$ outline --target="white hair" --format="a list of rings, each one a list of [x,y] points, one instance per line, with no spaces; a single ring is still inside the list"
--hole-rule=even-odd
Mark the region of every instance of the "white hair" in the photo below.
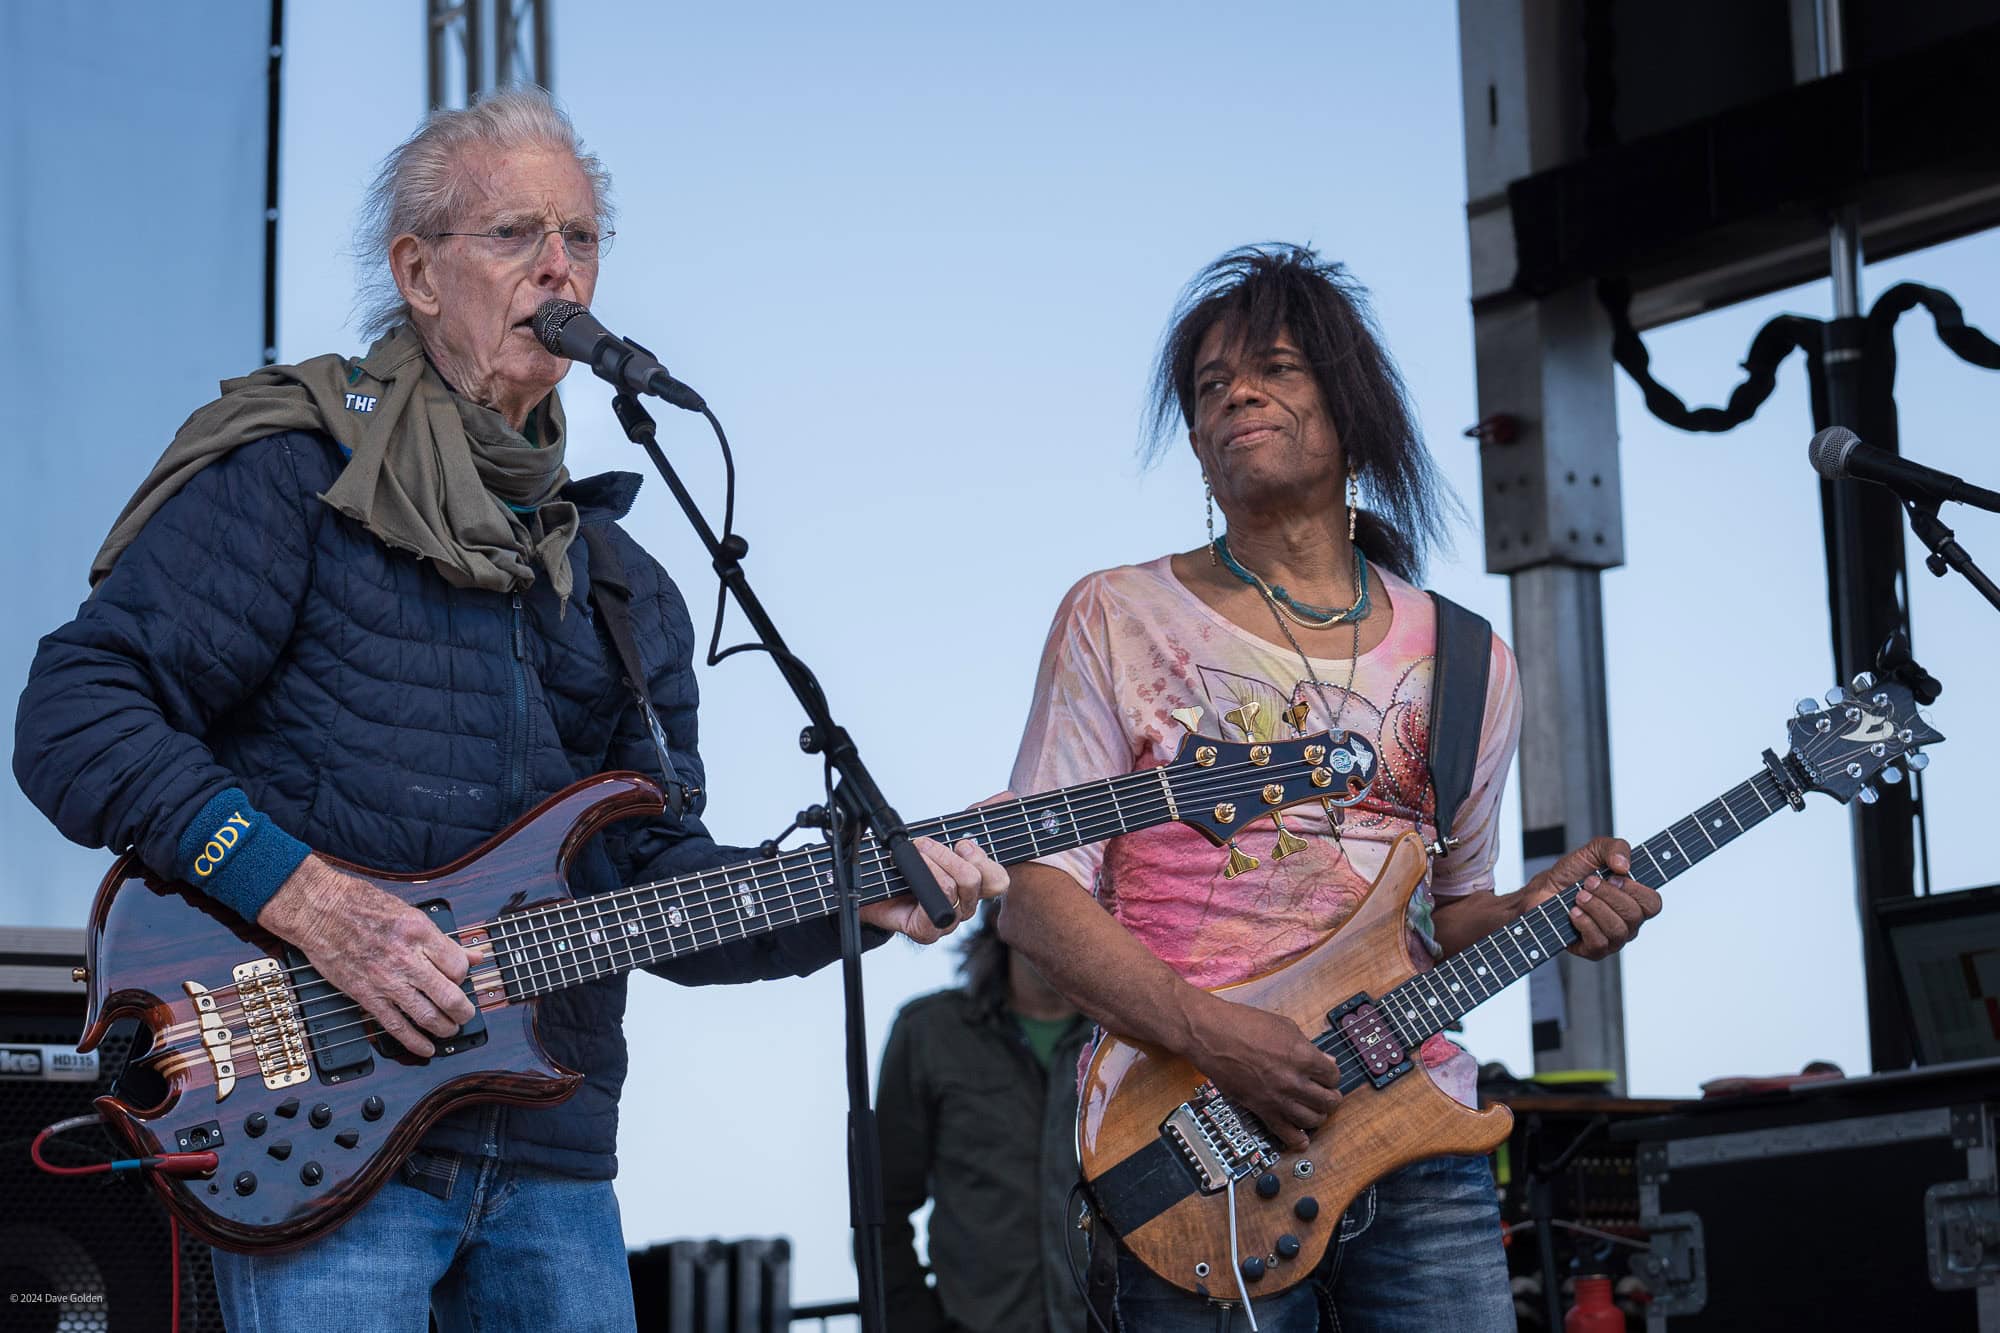
[[[360,215],[355,250],[361,277],[356,312],[364,341],[371,342],[409,317],[410,309],[396,285],[389,263],[389,247],[399,235],[424,236],[451,229],[461,218],[469,181],[460,166],[469,150],[480,148],[512,149],[537,145],[570,153],[590,182],[598,227],[608,229],[613,219],[610,176],[596,156],[585,149],[566,113],[540,87],[491,92],[466,109],[433,111],[415,133],[385,157],[369,190]]]

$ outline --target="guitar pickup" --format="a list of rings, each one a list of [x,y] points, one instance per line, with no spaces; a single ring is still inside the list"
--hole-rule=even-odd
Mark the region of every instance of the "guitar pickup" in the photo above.
[[[1370,1083],[1378,1090],[1413,1069],[1413,1062],[1400,1035],[1370,996],[1359,994],[1327,1013],[1329,1023],[1361,1061]]]
[[[288,964],[297,980],[298,1005],[311,1040],[314,1062],[322,1083],[339,1084],[372,1073],[377,1050],[387,1058],[409,1063],[421,1060],[388,1034],[375,1030],[371,1039],[372,1023],[358,1020],[354,1002],[324,979],[297,950],[288,950]],[[488,1034],[469,976],[459,984],[475,1010],[471,1020],[450,1037],[433,1038],[437,1056],[457,1055],[485,1044]],[[439,900],[419,905],[441,932],[449,936],[457,929],[449,903]]]

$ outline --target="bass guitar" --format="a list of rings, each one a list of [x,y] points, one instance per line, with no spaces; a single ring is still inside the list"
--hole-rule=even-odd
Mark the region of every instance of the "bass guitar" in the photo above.
[[[1442,1154],[1486,1154],[1507,1137],[1513,1117],[1505,1107],[1467,1108],[1440,1090],[1420,1069],[1415,1054],[1426,1039],[1568,948],[1578,938],[1568,914],[1582,885],[1573,885],[1427,971],[1412,969],[1405,941],[1407,904],[1426,876],[1427,856],[1416,834],[1395,841],[1383,869],[1354,915],[1320,944],[1275,970],[1215,992],[1291,1019],[1340,1065],[1342,1101],[1301,1152],[1284,1150],[1255,1115],[1232,1104],[1194,1066],[1164,1051],[1107,1035],[1093,1055],[1079,1096],[1078,1145],[1087,1190],[1099,1215],[1145,1267],[1181,1289],[1219,1300],[1247,1300],[1284,1291],[1306,1278],[1322,1259],[1346,1207],[1369,1183],[1410,1162]],[[1863,673],[1849,690],[1829,692],[1825,706],[1805,700],[1788,724],[1792,750],[1782,759],[1766,749],[1762,770],[1632,850],[1633,878],[1658,888],[1783,808],[1801,809],[1807,791],[1873,804],[1873,781],[1892,782],[1929,762],[1918,747],[1944,739],[1919,715],[1909,686]]]
[[[87,938],[88,1012],[79,1050],[95,1049],[114,1021],[131,1015],[141,1023],[133,1063],[158,1092],[136,1106],[130,1077],[95,1106],[138,1158],[170,1157],[147,1177],[168,1208],[190,1229],[222,1248],[250,1251],[298,1246],[337,1226],[368,1199],[438,1118],[473,1101],[545,1105],[570,1097],[584,1078],[550,1059],[536,1032],[537,1000],[563,989],[836,912],[829,847],[824,845],[580,899],[569,892],[566,872],[584,843],[613,820],[661,813],[662,793],[639,774],[610,772],[566,788],[458,862],[424,874],[388,874],[337,861],[336,865],[425,911],[444,933],[486,956],[463,984],[478,1013],[428,1059],[411,1055],[314,970],[300,953],[186,885],[155,875],[126,855],[97,891]],[[970,837],[1008,865],[1173,820],[1231,847],[1243,826],[1309,800],[1349,806],[1366,794],[1377,760],[1366,738],[1341,733],[1265,745],[1188,737],[1170,765],[933,819],[910,830],[949,843]],[[853,863],[863,903],[904,892],[890,859],[871,840],[861,843]]]

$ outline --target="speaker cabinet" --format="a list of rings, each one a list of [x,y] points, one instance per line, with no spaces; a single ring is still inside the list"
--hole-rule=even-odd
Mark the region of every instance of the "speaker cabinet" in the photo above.
[[[641,1333],[786,1333],[791,1323],[789,1285],[790,1243],[784,1238],[763,1239],[675,1241],[628,1253],[635,1302],[636,1324]]]
[[[0,1201],[0,1327],[27,1333],[146,1333],[169,1328],[171,1270],[167,1215],[136,1174],[56,1177],[36,1169],[28,1154],[33,1137],[46,1125],[93,1112],[93,1099],[108,1092],[134,1042],[135,1024],[119,1024],[99,1047],[94,1068],[73,1053],[84,1019],[83,987],[71,979],[71,969],[84,963],[83,933],[76,930],[0,927]],[[222,1333],[208,1246],[184,1233],[181,1244],[181,1328],[184,1333]],[[45,1146],[45,1156],[57,1165],[81,1165],[128,1155],[100,1126],[66,1132]]]

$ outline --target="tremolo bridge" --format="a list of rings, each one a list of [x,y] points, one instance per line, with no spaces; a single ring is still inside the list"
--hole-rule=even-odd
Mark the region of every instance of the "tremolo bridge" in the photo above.
[[[1276,1148],[1256,1118],[1235,1108],[1211,1083],[1204,1083],[1193,1098],[1174,1109],[1163,1124],[1161,1132],[1193,1169],[1202,1194],[1211,1194],[1226,1188],[1231,1181],[1265,1169],[1277,1160]]]

